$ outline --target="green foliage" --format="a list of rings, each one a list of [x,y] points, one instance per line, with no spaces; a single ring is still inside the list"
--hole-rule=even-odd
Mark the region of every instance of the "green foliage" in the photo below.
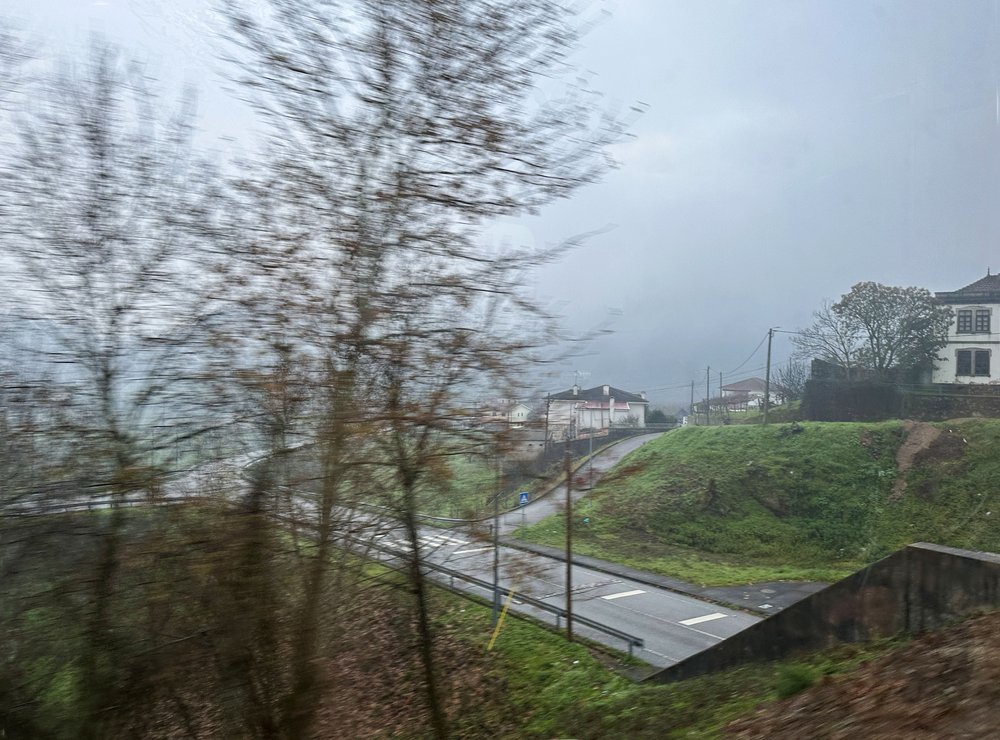
[[[908,372],[932,365],[939,350],[945,346],[952,317],[951,309],[937,302],[929,291],[923,288],[887,286],[872,282],[863,282],[857,284],[832,307],[835,314],[860,329],[862,344],[857,357],[857,364],[870,368],[882,375],[895,368]]]
[[[646,414],[645,419],[646,423],[654,425],[663,424],[676,424],[676,417],[672,415],[668,415],[661,409],[655,408],[649,410]]]
[[[791,664],[782,667],[779,671],[775,687],[778,697],[782,699],[792,696],[812,686],[820,677],[819,671],[813,666],[802,664]]]
[[[812,683],[821,676],[848,672],[864,662],[898,647],[900,643],[894,639],[862,646],[858,645],[843,646],[791,662],[753,664],[673,684],[659,686],[642,684],[607,694],[564,713],[560,728],[564,736],[583,738],[625,737],[638,740],[658,738],[722,738],[724,729],[730,722],[754,710],[763,703],[777,700],[788,695],[781,693],[791,687],[790,676],[796,676],[800,691],[806,678]]]

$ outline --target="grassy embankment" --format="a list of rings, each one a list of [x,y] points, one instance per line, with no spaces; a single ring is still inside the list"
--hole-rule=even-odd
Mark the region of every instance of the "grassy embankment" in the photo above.
[[[941,434],[917,451],[908,470],[897,471],[896,453],[906,434],[902,423],[802,423],[796,432],[790,425],[687,428],[666,435],[625,458],[576,508],[577,522],[589,516],[590,526],[577,525],[574,540],[575,551],[704,584],[713,585],[780,580],[835,580],[910,542],[922,540],[972,549],[1000,550],[1000,425],[1000,421],[983,419],[934,424]],[[564,542],[563,520],[556,516],[519,532],[521,538],[558,547]],[[900,476],[907,484],[903,491],[894,485]]]
[[[670,685],[635,684],[607,670],[586,649],[524,621],[509,619],[496,645],[491,679],[503,684],[502,700],[479,709],[487,714],[477,723],[480,728],[497,727],[496,737],[542,738],[547,737],[612,738],[719,737],[727,724],[766,703],[794,694],[825,676],[847,672],[863,662],[897,647],[901,641],[884,641],[865,646],[851,645],[789,661],[751,665]],[[490,633],[488,609],[454,603],[438,623],[461,639],[483,643]]]

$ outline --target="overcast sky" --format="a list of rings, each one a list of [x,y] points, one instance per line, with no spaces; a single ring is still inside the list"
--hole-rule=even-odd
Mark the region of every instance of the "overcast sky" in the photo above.
[[[600,182],[530,220],[499,224],[492,236],[531,244],[556,242],[569,235],[615,225],[534,278],[536,296],[562,312],[573,331],[612,328],[545,382],[553,392],[571,386],[575,370],[589,373],[585,386],[607,383],[632,391],[646,391],[670,410],[687,400],[692,379],[701,398],[709,365],[714,393],[721,370],[727,383],[762,373],[767,327],[801,328],[825,299],[835,300],[859,280],[925,287],[933,291],[957,289],[1000,267],[1000,117],[997,1],[908,0],[857,2],[620,0],[604,3],[612,15],[589,34],[577,59],[612,106],[649,105],[616,152],[622,166]],[[245,137],[251,119],[224,93],[213,57],[211,0],[7,0],[2,8],[45,55],[83,55],[89,34],[96,29],[144,60],[168,88],[192,81],[200,88],[205,138]],[[792,351],[785,334],[776,335],[774,364],[783,363]]]

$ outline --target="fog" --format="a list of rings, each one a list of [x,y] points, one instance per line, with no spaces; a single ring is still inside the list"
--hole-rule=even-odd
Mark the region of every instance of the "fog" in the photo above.
[[[575,370],[588,374],[584,385],[608,384],[648,395],[669,410],[687,400],[691,381],[703,396],[707,367],[716,388],[720,370],[728,382],[763,373],[765,335],[769,326],[791,330],[809,324],[811,312],[863,280],[952,291],[997,268],[1000,118],[997,2],[681,2],[624,0],[591,4],[587,16],[599,19],[574,61],[611,110],[646,107],[613,153],[621,165],[602,180],[531,219],[495,224],[486,237],[511,243],[549,244],[583,232],[597,232],[566,257],[528,278],[537,299],[563,315],[568,330],[591,339],[538,383],[553,391],[571,386]],[[41,63],[61,55],[84,56],[88,34],[96,30],[145,61],[167,90],[189,82],[199,87],[202,143],[225,157],[253,138],[251,115],[224,83],[213,54],[211,2],[132,0],[9,0],[2,11],[32,39]],[[785,333],[775,339],[773,362],[782,365],[792,352]]]

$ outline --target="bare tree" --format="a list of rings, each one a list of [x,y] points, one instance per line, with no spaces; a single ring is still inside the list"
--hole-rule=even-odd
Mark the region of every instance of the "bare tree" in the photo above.
[[[272,130],[262,168],[242,179],[240,192],[268,205],[253,210],[270,216],[256,225],[237,278],[251,291],[264,286],[284,286],[281,304],[274,306],[273,326],[284,326],[299,359],[318,369],[313,430],[320,452],[322,478],[315,514],[316,541],[306,578],[293,664],[294,680],[282,714],[282,733],[298,737],[309,725],[318,687],[314,658],[320,641],[320,603],[339,524],[339,505],[356,498],[357,469],[388,466],[401,492],[394,505],[411,543],[409,573],[414,594],[430,724],[439,738],[448,734],[433,663],[432,636],[416,520],[419,492],[432,481],[464,389],[505,384],[538,342],[548,318],[521,294],[519,273],[556,256],[560,249],[490,252],[480,241],[482,229],[491,219],[528,213],[596,178],[609,165],[604,148],[624,130],[619,118],[595,112],[593,92],[575,84],[539,107],[533,103],[538,84],[561,77],[578,36],[562,5],[551,0],[362,2],[347,4],[272,0],[264,13],[255,14],[233,1],[224,3],[233,33],[239,80]]]
[[[130,494],[143,491],[152,497],[162,489],[164,446],[187,425],[171,418],[196,419],[182,403],[198,364],[191,347],[198,322],[192,318],[199,281],[194,225],[202,218],[207,170],[194,166],[189,147],[193,100],[185,96],[177,116],[162,124],[141,66],[125,63],[114,47],[95,39],[84,69],[68,68],[42,83],[17,119],[17,143],[6,152],[2,167],[2,227],[0,243],[16,261],[19,307],[9,317],[24,345],[18,355],[49,371],[41,379],[60,395],[64,406],[58,417],[49,412],[72,449],[78,472],[85,467],[88,487],[75,485],[62,492],[77,504],[96,494],[111,507],[102,530],[85,625],[86,639],[80,660],[81,732],[95,734],[121,672],[114,620],[117,577],[125,516],[122,506]]]
[[[801,330],[791,338],[797,349],[797,356],[804,359],[818,358],[842,368],[848,381],[852,378],[853,369],[857,367],[863,343],[863,331],[859,323],[850,316],[841,315],[828,302],[823,307],[813,313],[814,321],[811,326]]]
[[[17,86],[19,72],[22,64],[30,58],[30,53],[26,44],[14,30],[4,25],[0,19],[0,101],[11,95]]]
[[[804,363],[789,359],[787,365],[777,370],[776,379],[776,391],[783,402],[801,399],[805,389],[805,385],[808,378],[808,370]]]

